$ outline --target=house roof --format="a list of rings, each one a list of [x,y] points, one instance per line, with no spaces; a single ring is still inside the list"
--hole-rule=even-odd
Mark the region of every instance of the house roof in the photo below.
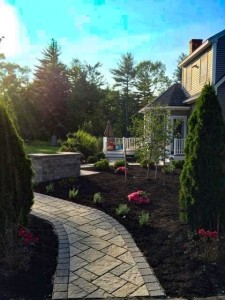
[[[182,107],[186,105],[182,102],[189,98],[186,96],[181,84],[179,83],[175,83],[162,94],[154,100],[154,103],[157,105],[167,107]],[[151,104],[148,104],[148,105],[141,109],[140,112],[144,112],[147,109],[151,107]]]
[[[220,32],[212,36],[203,42],[201,46],[199,47],[193,52],[187,56],[184,60],[180,62],[178,66],[180,67],[184,66],[189,63],[189,61],[193,59],[201,53],[206,49],[209,47],[221,37],[225,35],[225,29]]]

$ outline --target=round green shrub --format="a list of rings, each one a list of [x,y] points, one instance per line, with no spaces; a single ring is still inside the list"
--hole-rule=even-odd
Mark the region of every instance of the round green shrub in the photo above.
[[[125,166],[125,160],[117,160],[116,162],[115,160],[113,167],[116,169],[120,167],[121,167]],[[127,165],[128,167],[128,163],[126,163],[126,167]]]
[[[77,132],[70,134],[67,135],[67,140],[63,143],[61,148],[59,149],[62,151],[80,152],[83,156],[85,160],[86,159],[90,156],[97,154],[98,150],[98,142],[97,138],[86,132],[82,130],[78,130]]]
[[[96,162],[94,165],[94,169],[100,171],[108,170],[110,168],[109,165],[109,161],[108,163],[107,159],[101,159],[101,160]]]
[[[99,160],[97,156],[98,155],[93,155],[95,156],[89,156],[87,160],[87,163],[92,163],[90,164],[95,163]]]
[[[96,155],[98,159],[98,160],[103,159],[105,159],[106,158],[104,153],[102,152],[100,152],[96,154]]]
[[[148,160],[147,159],[143,159],[139,162],[141,167],[143,168],[147,168],[148,166]],[[150,162],[149,166],[150,166],[151,169],[153,169],[155,165],[154,162]]]
[[[184,164],[184,160],[176,160],[178,161],[173,160],[172,163],[174,167],[178,169],[182,169]]]

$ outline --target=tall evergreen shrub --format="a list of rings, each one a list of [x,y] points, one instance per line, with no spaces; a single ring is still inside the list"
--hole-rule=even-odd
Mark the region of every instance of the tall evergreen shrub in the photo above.
[[[182,222],[188,222],[192,229],[202,228],[214,230],[218,230],[225,226],[225,186],[224,182],[225,178],[225,167],[224,163],[225,159],[225,128],[220,105],[218,99],[212,86],[206,84],[203,89],[200,96],[197,100],[196,106],[188,122],[188,132],[185,150],[185,161],[180,180],[181,185],[179,198],[180,212],[180,217]]]
[[[32,174],[31,163],[25,154],[22,141],[19,137],[15,129],[3,104],[0,101],[0,235],[2,239],[7,238],[12,247],[16,240],[18,224],[26,224],[27,220],[27,216],[30,211],[33,202],[32,179]]]

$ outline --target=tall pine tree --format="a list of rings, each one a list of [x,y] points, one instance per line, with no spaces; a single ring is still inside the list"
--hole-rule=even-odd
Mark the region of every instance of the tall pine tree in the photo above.
[[[224,227],[225,223],[225,171],[225,128],[220,105],[218,99],[212,86],[208,84],[204,86],[200,96],[197,100],[196,106],[188,122],[188,133],[185,150],[185,164],[180,179],[181,184],[179,202],[181,211],[180,213],[181,221],[189,223],[192,229],[197,229],[202,228],[214,230],[218,230]]]
[[[40,65],[36,67],[36,70],[34,74],[34,90],[36,95],[35,98],[36,104],[39,109],[40,117],[40,129],[47,130],[47,134],[52,134],[56,125],[60,124],[64,124],[67,116],[67,105],[69,89],[70,88],[67,69],[65,65],[59,61],[59,57],[61,53],[58,44],[53,38],[50,44],[43,52],[43,58],[39,59]]]
[[[134,104],[133,102],[134,98],[131,92],[131,90],[134,86],[135,82],[136,70],[134,64],[134,58],[132,54],[130,53],[125,54],[127,55],[122,55],[122,57],[119,63],[117,69],[111,69],[111,72],[116,83],[114,86],[116,87],[120,87],[122,91],[123,95],[125,116],[125,136],[127,136],[127,131],[130,124],[131,126],[131,116],[135,108],[133,109]],[[138,109],[136,109],[135,113],[136,113]]]

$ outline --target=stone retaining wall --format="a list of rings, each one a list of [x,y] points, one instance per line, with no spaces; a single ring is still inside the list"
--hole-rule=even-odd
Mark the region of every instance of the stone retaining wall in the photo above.
[[[80,159],[81,155],[79,153],[69,152],[63,152],[56,154],[31,154],[29,155],[31,159],[34,172],[34,182],[37,183],[66,178],[71,177],[76,177],[80,176]]]

